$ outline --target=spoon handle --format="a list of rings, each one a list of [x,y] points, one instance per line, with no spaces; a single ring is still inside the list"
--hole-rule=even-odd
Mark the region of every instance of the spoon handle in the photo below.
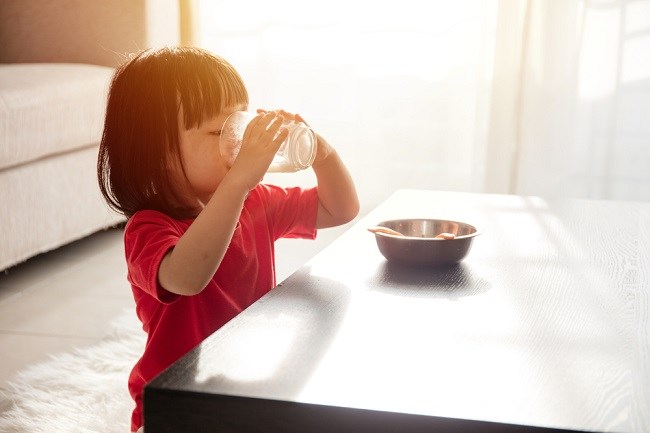
[[[380,233],[392,235],[397,236],[404,236],[403,234],[391,229],[385,227],[377,226],[375,227],[368,228],[369,231],[375,233]]]

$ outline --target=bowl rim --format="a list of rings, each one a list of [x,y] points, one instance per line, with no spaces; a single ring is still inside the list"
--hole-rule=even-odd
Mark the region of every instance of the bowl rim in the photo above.
[[[474,232],[466,235],[458,236],[453,239],[447,239],[428,237],[409,236],[405,235],[400,236],[381,232],[374,232],[375,236],[381,236],[389,238],[407,240],[412,240],[416,239],[422,241],[450,241],[467,239],[475,237],[484,233],[476,225],[467,223],[462,221],[437,218],[393,218],[395,219],[384,220],[375,225],[377,226],[389,228],[383,224],[388,223],[402,221],[441,221],[460,224],[472,227]]]

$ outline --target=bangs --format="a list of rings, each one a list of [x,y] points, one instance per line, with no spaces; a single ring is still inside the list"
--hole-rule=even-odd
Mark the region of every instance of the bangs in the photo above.
[[[204,120],[215,116],[225,108],[242,105],[247,106],[249,101],[248,94],[242,79],[235,69],[227,62],[215,55],[203,52],[200,57],[190,52],[185,60],[177,64],[176,85],[180,104],[183,108],[183,113],[186,129],[200,126]]]

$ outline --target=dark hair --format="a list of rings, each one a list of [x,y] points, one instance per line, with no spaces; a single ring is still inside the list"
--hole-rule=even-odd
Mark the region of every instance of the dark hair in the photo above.
[[[174,158],[180,161],[178,121],[178,113],[182,106],[186,129],[200,126],[205,119],[215,116],[224,108],[248,103],[248,94],[240,75],[226,60],[203,49],[191,47],[169,47],[156,50],[144,50],[116,69],[109,91],[103,134],[99,150],[97,169],[100,190],[110,207],[127,217],[142,209],[158,210],[176,218],[190,217],[190,210],[182,208],[172,183],[172,176],[168,168]]]

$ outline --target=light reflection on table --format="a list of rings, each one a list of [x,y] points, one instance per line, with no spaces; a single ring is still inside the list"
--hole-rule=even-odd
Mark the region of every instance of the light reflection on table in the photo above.
[[[447,418],[469,431],[500,431],[503,426],[489,430],[490,424],[462,424],[462,420],[486,421],[511,425],[595,431],[639,432],[650,430],[650,287],[650,204],[585,201],[551,201],[530,197],[402,190],[362,220],[274,290],[221,329],[149,386],[151,425],[171,425],[169,412],[187,410],[184,420],[194,420],[191,404],[184,406],[184,398],[195,396],[206,406],[199,411],[216,425],[238,425],[237,411],[264,414],[245,422],[240,431],[253,431],[262,424],[269,431],[326,431],[339,423],[380,428],[391,421],[380,413],[398,414],[402,431],[415,430]],[[462,263],[447,269],[405,269],[384,261],[366,228],[382,220],[408,217],[450,219],[472,223],[483,231]],[[169,407],[156,401],[162,393],[170,399]],[[317,407],[327,411],[327,417],[313,415]],[[362,414],[344,408],[368,410]]]

